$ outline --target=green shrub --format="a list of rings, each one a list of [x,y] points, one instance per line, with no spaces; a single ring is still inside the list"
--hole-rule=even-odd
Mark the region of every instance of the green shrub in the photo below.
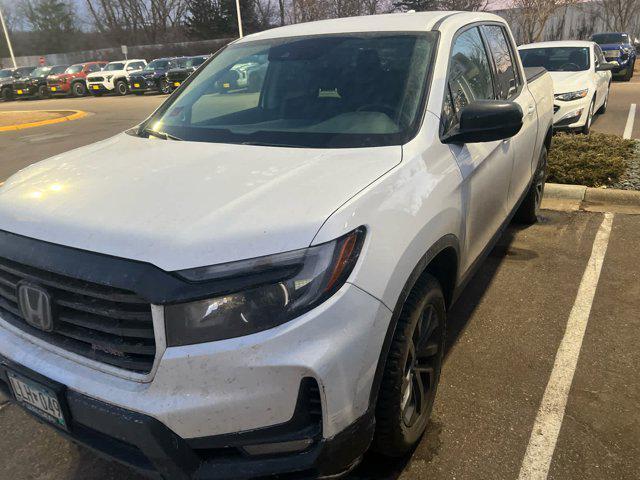
[[[560,133],[554,136],[548,161],[549,165],[548,182],[584,185],[592,187],[608,186],[616,182],[625,171],[629,161],[635,154],[635,141],[623,139],[619,136],[593,132],[589,135]]]

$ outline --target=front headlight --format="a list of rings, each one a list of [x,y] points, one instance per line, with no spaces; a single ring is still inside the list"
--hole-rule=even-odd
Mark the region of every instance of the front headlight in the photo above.
[[[554,95],[555,99],[562,101],[568,101],[580,99],[586,97],[588,93],[588,89],[583,89],[585,90],[582,90]]]
[[[357,261],[365,237],[365,229],[361,227],[336,240],[304,249],[253,259],[181,271],[175,274],[194,282],[213,281],[227,283],[231,286],[241,278],[247,286],[236,292],[231,287],[229,292],[210,299],[165,306],[165,322],[167,346],[180,346],[244,336],[275,327],[303,314],[323,302],[332,295],[345,283]]]

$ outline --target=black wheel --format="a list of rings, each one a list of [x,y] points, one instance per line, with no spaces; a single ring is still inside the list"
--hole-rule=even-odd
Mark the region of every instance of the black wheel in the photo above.
[[[165,79],[161,79],[159,84],[159,88],[162,94],[167,94],[171,93],[171,88],[168,81]]]
[[[119,80],[116,84],[115,89],[116,93],[121,96],[127,95],[129,91],[128,87],[125,81]]]
[[[72,85],[72,86],[71,90],[74,97],[82,97],[86,95],[87,91],[86,85],[81,82],[77,82]]]
[[[2,88],[0,94],[3,101],[9,101],[13,99],[13,95],[11,89],[9,88]]]
[[[585,125],[580,129],[580,133],[587,135],[591,132],[590,131],[593,119],[594,114],[595,102],[595,96],[594,98],[590,104],[588,113]]]
[[[547,174],[547,149],[543,146],[542,150],[536,171],[534,175],[533,182],[522,203],[516,212],[514,220],[519,223],[526,224],[533,224],[537,222],[541,204],[543,197]]]
[[[38,87],[38,98],[43,99],[49,98],[52,96],[51,95],[46,85],[42,85]]]
[[[608,106],[608,102],[610,93],[610,89],[611,83],[609,83],[608,88],[606,95],[605,100],[603,104],[599,109],[597,113],[600,114],[605,114]]]
[[[373,447],[378,452],[385,455],[395,457],[404,455],[419,441],[425,429],[432,410],[442,365],[446,325],[446,307],[440,284],[432,275],[424,274],[405,301],[388,354],[376,408],[376,430]]]

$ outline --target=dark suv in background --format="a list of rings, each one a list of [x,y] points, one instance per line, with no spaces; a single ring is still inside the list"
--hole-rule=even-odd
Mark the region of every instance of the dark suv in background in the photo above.
[[[13,92],[14,98],[49,98],[50,94],[47,84],[47,77],[50,75],[56,75],[64,72],[70,66],[66,65],[58,65],[56,66],[43,66],[35,69],[26,76],[15,80],[13,84]]]
[[[604,33],[598,33],[591,36],[591,40],[597,43],[603,51],[605,57],[608,62],[613,62],[619,65],[612,70],[613,75],[621,77],[625,81],[629,81],[633,76],[635,63],[637,56],[637,52],[631,35],[627,33],[613,32],[608,32]]]
[[[210,57],[210,55],[200,55],[202,56],[185,57],[177,59],[177,66],[166,73],[166,78],[171,90],[172,91],[179,87],[192,73]]]
[[[0,70],[0,98],[5,101],[11,100],[14,98],[13,91],[13,85],[16,80],[29,75],[37,67],[19,67],[17,68]]]
[[[144,69],[129,76],[129,88],[131,92],[137,95],[142,95],[146,92],[158,92],[167,94],[171,92],[166,76],[167,71],[173,68],[177,65],[177,58],[160,58],[153,61],[146,65]]]

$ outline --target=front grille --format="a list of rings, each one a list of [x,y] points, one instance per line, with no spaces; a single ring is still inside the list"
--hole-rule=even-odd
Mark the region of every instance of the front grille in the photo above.
[[[92,77],[88,79],[88,82],[102,82],[104,81],[104,77]]]
[[[28,85],[26,83],[22,82],[15,82],[13,86],[14,86],[14,89],[24,89],[28,88]]]
[[[124,369],[140,373],[148,373],[152,367],[156,352],[153,324],[150,304],[131,292],[107,286],[91,283],[20,264],[0,257],[0,314],[2,318],[18,328],[53,345],[94,360]],[[50,294],[54,319],[54,331],[46,332],[26,324],[18,303],[18,285],[22,280],[39,286]]]

